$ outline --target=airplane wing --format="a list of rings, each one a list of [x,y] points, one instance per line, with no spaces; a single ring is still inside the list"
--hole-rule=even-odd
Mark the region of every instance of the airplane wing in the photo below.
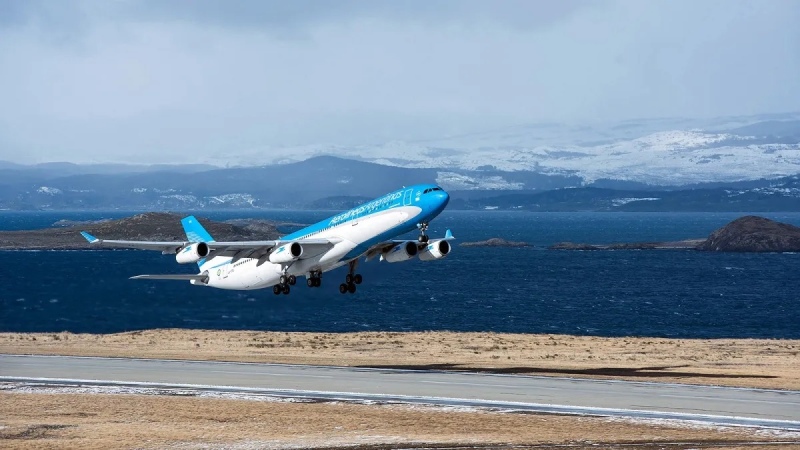
[[[216,241],[206,242],[213,256],[231,256],[248,257],[253,254],[267,252],[271,249],[286,244],[297,242],[304,246],[313,247],[330,247],[341,241],[341,239],[330,238],[324,239],[276,240],[254,241],[240,241],[224,242]],[[192,243],[187,241],[145,241],[111,240],[99,239],[84,231],[80,231],[82,235],[90,244],[100,247],[113,248],[127,248],[160,251],[165,254],[172,254],[176,253],[186,246]],[[321,251],[325,248],[316,248]]]
[[[97,238],[85,231],[81,231],[81,235],[92,245],[100,247],[115,248],[130,248],[148,250],[157,250],[166,253],[176,253],[182,248],[190,243],[186,241],[138,241],[116,240],[106,240]]]
[[[387,240],[374,245],[367,250],[364,255],[365,257],[365,261],[368,261],[375,257],[388,252],[398,245],[408,242],[407,240]],[[443,240],[451,240],[455,239],[450,229],[447,229]],[[428,244],[419,243],[417,247],[421,249]]]
[[[163,275],[138,275],[129,278],[132,279],[159,280],[172,280],[197,281],[206,282],[209,276],[205,274],[190,275],[192,274],[165,274]]]

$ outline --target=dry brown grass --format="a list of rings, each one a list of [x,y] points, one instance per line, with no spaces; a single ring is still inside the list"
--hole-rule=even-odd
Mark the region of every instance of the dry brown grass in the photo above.
[[[103,335],[62,333],[0,333],[0,353],[159,358],[379,367],[383,366],[488,371],[561,376],[622,379],[798,390],[800,386],[800,340],[619,338],[582,337],[578,336],[483,333],[425,332],[299,333],[162,329]]]
[[[607,419],[544,415],[451,411],[403,406],[372,406],[332,403],[290,403],[151,396],[12,393],[0,393],[3,414],[0,419],[0,447],[6,449],[55,449],[200,448],[225,448],[244,449],[259,448],[316,447],[387,448],[392,445],[407,447],[443,444],[477,446],[495,444],[507,445],[576,444],[586,448],[607,448],[616,444],[629,443],[625,448],[642,448],[641,444],[658,443],[644,448],[744,448],[745,443],[778,439],[768,436],[758,436],[750,429],[696,429],[662,425],[654,426]],[[765,445],[758,449],[780,447]],[[670,443],[683,442],[679,447]]]

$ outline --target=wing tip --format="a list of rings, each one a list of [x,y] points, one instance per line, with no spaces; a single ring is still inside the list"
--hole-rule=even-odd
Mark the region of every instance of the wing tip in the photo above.
[[[93,244],[94,243],[99,242],[99,239],[89,233],[85,231],[81,231],[80,233],[88,242]]]
[[[450,229],[447,229],[445,235],[445,239],[455,239],[455,238],[452,233]]]

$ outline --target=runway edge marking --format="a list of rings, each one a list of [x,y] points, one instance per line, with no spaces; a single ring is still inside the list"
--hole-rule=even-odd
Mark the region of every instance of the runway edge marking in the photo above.
[[[773,429],[784,431],[800,432],[800,421],[775,420],[733,416],[708,415],[685,413],[592,407],[482,400],[440,397],[425,397],[400,395],[347,392],[255,388],[231,386],[171,383],[129,382],[106,380],[75,379],[0,376],[0,382],[40,385],[79,387],[118,387],[192,390],[219,393],[244,393],[282,398],[292,398],[327,401],[358,402],[371,402],[471,407],[493,409],[502,412],[530,412],[550,414],[564,414],[582,416],[616,417],[636,419],[664,419],[708,424],[713,425]]]

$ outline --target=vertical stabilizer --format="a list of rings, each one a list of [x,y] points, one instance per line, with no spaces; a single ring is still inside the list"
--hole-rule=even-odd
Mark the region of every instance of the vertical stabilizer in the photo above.
[[[196,242],[213,242],[214,240],[210,234],[206,230],[194,216],[187,216],[181,220],[188,241],[195,243]]]
[[[181,220],[181,222],[183,227],[188,241],[193,243],[202,242],[206,243],[211,242],[215,242],[213,238],[194,216],[187,216]],[[206,258],[197,261],[198,267],[201,267],[206,262]]]

